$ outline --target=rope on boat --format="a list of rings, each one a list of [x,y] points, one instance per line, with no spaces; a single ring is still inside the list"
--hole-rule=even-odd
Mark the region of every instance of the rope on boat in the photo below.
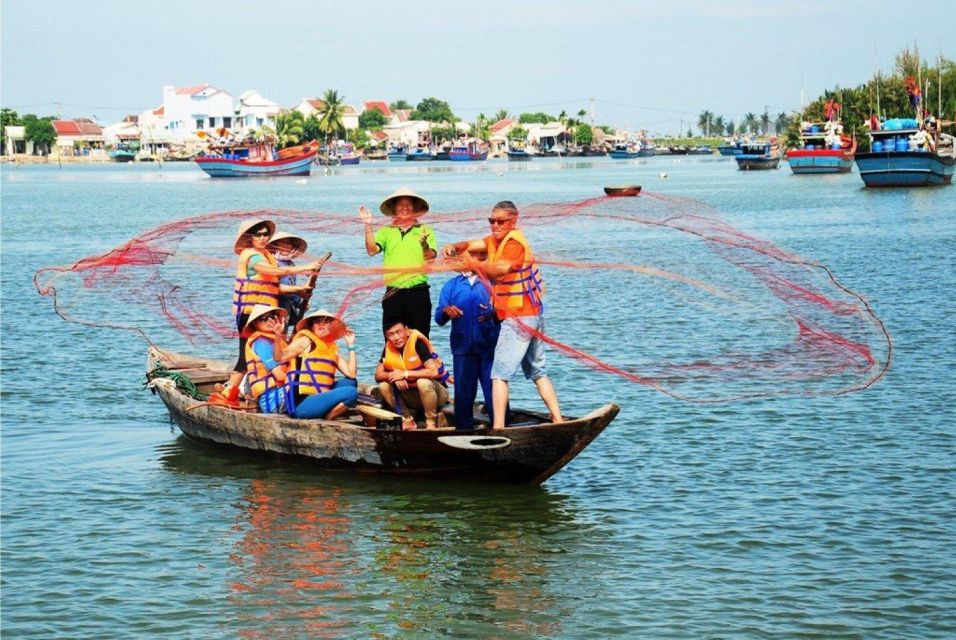
[[[163,364],[158,363],[155,368],[147,373],[142,385],[143,389],[150,387],[152,382],[158,378],[167,378],[173,380],[178,390],[194,399],[201,401],[205,401],[209,398],[208,394],[202,393],[187,375],[177,371],[171,370]]]

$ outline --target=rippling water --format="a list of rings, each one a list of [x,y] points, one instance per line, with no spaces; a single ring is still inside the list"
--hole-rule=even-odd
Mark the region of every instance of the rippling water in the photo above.
[[[2,167],[2,629],[5,637],[397,637],[939,638],[956,636],[956,408],[956,189],[864,191],[858,176],[794,177],[787,171],[743,173],[728,159],[662,157],[643,161],[537,161],[518,167],[499,162],[449,167],[372,164],[306,180],[214,181],[187,166]],[[576,414],[611,400],[623,405],[620,417],[579,458],[540,489],[379,480],[266,461],[188,443],[170,426],[159,400],[139,391],[145,345],[125,333],[64,323],[32,288],[34,270],[100,252],[163,222],[210,211],[275,207],[350,212],[406,184],[427,195],[437,211],[487,205],[506,196],[521,203],[581,199],[620,182],[705,201],[734,226],[830,267],[845,285],[867,297],[895,340],[894,360],[887,378],[865,392],[839,397],[789,397],[714,405],[686,404],[551,355],[550,370],[567,412]],[[552,317],[548,328],[571,342],[582,331],[593,345],[644,334],[693,350],[695,336],[679,323],[679,309],[662,312],[650,301],[623,309],[591,300],[570,280],[581,301],[577,317]],[[535,248],[601,250],[600,231],[558,226],[536,232]],[[356,265],[368,261],[357,238],[336,253]],[[537,405],[530,384],[515,383],[521,405]],[[359,335],[373,336],[376,317],[359,322]],[[105,305],[87,314],[106,320],[119,312]],[[377,345],[368,343],[361,355],[370,363]],[[637,236],[614,237],[618,251]]]

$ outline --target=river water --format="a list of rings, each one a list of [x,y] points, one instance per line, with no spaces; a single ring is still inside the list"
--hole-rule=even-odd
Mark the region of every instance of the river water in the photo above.
[[[191,165],[2,166],[2,632],[8,638],[236,637],[725,638],[939,638],[956,636],[956,257],[956,189],[865,190],[858,176],[795,177],[787,170],[740,173],[730,159],[658,157],[640,161],[538,160],[519,167],[500,161],[463,166],[368,164],[306,179],[215,181]],[[592,198],[606,184],[629,184],[709,203],[733,226],[828,266],[846,286],[866,297],[895,340],[892,365],[886,377],[867,391],[841,396],[792,396],[708,405],[683,402],[549,353],[549,368],[567,413],[579,414],[611,400],[623,406],[617,421],[568,467],[539,488],[362,478],[210,449],[186,441],[170,424],[160,401],[139,389],[146,348],[133,334],[64,323],[32,286],[34,271],[104,251],[161,223],[211,211],[271,208],[352,212],[405,184],[427,195],[436,211],[486,206],[505,197],[524,203]],[[651,329],[674,350],[703,339],[644,304],[627,308],[579,292],[579,308],[549,318],[549,333],[585,332],[592,347]],[[561,225],[528,232],[537,247],[601,249],[602,238]],[[377,357],[376,317],[357,322],[363,364]],[[372,265],[357,237],[335,248],[344,261]],[[515,382],[516,403],[538,407],[530,383]],[[105,321],[122,311],[102,304],[85,315]]]

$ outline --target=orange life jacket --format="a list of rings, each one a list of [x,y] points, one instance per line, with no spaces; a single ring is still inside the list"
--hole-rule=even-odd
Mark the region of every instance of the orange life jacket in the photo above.
[[[290,389],[297,389],[301,395],[310,395],[325,392],[332,388],[335,380],[335,373],[338,367],[339,352],[335,342],[327,342],[319,338],[312,332],[307,329],[297,332],[293,340],[303,337],[308,338],[312,344],[311,350],[296,358],[288,372]]]
[[[254,350],[254,343],[261,339],[266,340],[270,345],[274,345],[274,335],[256,331],[250,335],[245,346],[245,354],[247,366],[248,382],[253,399],[257,401],[262,394],[271,389],[285,387],[276,380],[272,372],[265,365]]]
[[[521,309],[525,296],[540,314],[543,310],[544,284],[537,266],[534,260],[531,248],[521,230],[514,229],[495,245],[493,236],[487,239],[486,244],[490,263],[502,260],[504,248],[508,240],[515,240],[524,248],[524,262],[522,266],[498,278],[492,285],[492,295],[495,308],[506,312]]]
[[[267,276],[255,272],[251,279],[248,275],[248,264],[251,258],[256,255],[263,256],[270,266],[278,267],[275,256],[269,252],[261,252],[251,247],[241,252],[236,270],[233,303],[234,316],[238,319],[240,315],[250,313],[253,307],[258,304],[277,306],[279,293],[279,276]]]
[[[425,368],[425,364],[418,355],[416,347],[418,340],[423,341],[432,359],[435,359],[438,365],[439,381],[446,384],[450,376],[428,338],[415,329],[409,329],[408,338],[401,353],[386,341],[383,365],[386,371],[402,370],[407,371],[419,370]]]

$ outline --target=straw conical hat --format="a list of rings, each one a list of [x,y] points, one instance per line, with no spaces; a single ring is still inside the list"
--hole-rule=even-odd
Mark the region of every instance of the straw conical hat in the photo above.
[[[280,241],[285,240],[292,243],[298,253],[303,253],[307,250],[308,244],[302,237],[289,233],[280,231],[275,233],[272,237],[269,243],[270,247]]]
[[[296,331],[300,331],[304,329],[308,329],[314,319],[325,317],[331,318],[344,328],[344,324],[338,316],[324,309],[320,309],[310,312],[301,319],[296,325]]]
[[[272,220],[256,219],[252,219],[243,222],[240,226],[234,245],[234,252],[239,255],[243,250],[252,246],[251,237],[248,235],[249,231],[260,225],[265,224],[268,228],[271,237],[275,232],[276,225]]]
[[[397,190],[390,195],[380,204],[380,212],[387,216],[395,216],[394,205],[397,198],[408,197],[414,201],[414,209],[416,213],[421,214],[426,213],[429,209],[429,204],[425,199],[410,189],[403,187]]]
[[[283,318],[287,318],[288,312],[284,309],[276,306],[259,304],[254,306],[244,327],[244,331],[250,331],[256,320],[264,315],[273,312],[278,312]]]

